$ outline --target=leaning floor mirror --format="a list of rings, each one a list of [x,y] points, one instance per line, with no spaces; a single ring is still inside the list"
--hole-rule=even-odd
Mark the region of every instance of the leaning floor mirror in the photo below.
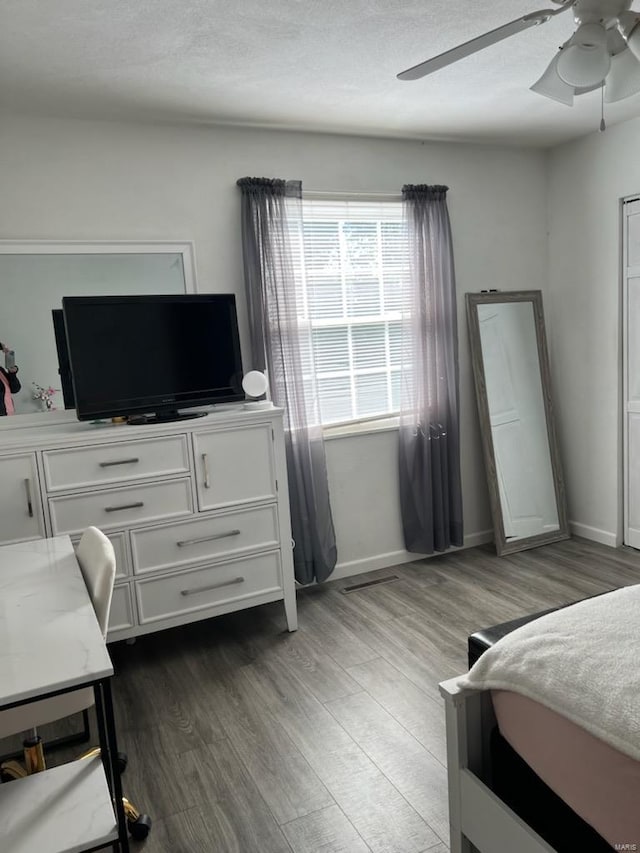
[[[497,553],[502,555],[569,538],[564,487],[551,399],[549,367],[541,292],[537,291],[468,293],[466,300],[472,359],[485,463],[487,474]]]

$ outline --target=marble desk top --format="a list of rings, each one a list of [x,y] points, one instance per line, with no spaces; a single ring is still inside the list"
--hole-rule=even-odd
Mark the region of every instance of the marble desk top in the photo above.
[[[79,687],[113,674],[113,667],[69,537],[61,536],[0,547],[0,708],[71,687]]]

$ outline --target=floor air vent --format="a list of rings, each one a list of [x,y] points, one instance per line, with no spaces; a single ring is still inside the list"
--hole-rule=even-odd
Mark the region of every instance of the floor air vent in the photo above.
[[[347,594],[369,588],[378,585],[393,582],[399,580],[399,576],[392,575],[386,577],[357,584],[352,585],[342,588],[341,593]]]

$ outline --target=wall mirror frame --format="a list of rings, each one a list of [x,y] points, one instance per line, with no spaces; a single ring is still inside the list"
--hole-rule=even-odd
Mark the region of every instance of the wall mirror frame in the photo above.
[[[472,362],[483,450],[497,554],[504,555],[569,538],[565,487],[559,451],[550,383],[550,374],[541,291],[466,293],[466,303]]]
[[[76,421],[75,409],[63,409],[62,394],[56,394],[56,411],[38,410],[39,404],[31,400],[32,381],[54,384],[58,363],[50,311],[60,307],[62,295],[109,295],[113,293],[149,293],[156,292],[197,293],[194,243],[190,241],[90,241],[24,240],[0,240],[0,284],[4,299],[0,306],[0,338],[16,350],[16,361],[20,366],[21,392],[15,397],[16,415],[0,418],[0,430],[48,426]],[[28,335],[33,335],[37,357],[29,348]],[[66,294],[65,281],[73,282],[71,292]]]

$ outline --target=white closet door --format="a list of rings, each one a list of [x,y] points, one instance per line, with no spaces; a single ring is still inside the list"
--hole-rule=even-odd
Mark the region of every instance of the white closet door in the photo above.
[[[625,410],[624,415],[624,437],[625,457],[624,461],[625,495],[624,543],[640,549],[640,199],[624,203],[623,266],[624,346],[624,374],[623,379]]]

